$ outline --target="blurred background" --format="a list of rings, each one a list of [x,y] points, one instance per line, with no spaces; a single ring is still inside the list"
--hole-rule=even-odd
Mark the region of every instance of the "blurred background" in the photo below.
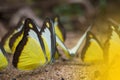
[[[107,21],[108,23],[108,18],[112,18],[118,22],[120,21],[120,16],[119,18],[120,10],[119,12],[120,4],[120,0],[0,0],[0,37],[3,37],[10,29],[15,27],[22,16],[33,18],[36,21],[39,26],[42,26],[42,23],[47,16],[50,17],[55,15],[59,15],[62,22],[62,23],[67,31],[73,31],[73,32],[77,30],[78,32],[82,32],[85,31],[88,26],[92,24],[93,26],[94,24],[96,32],[104,33],[103,34],[107,32],[106,30],[108,29],[106,26]]]

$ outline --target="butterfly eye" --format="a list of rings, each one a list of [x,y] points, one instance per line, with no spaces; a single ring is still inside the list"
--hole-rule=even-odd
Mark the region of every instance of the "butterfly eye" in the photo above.
[[[31,24],[28,25],[30,26],[28,27],[33,28],[33,25]]]
[[[49,29],[50,25],[47,21],[46,23],[46,24]]]

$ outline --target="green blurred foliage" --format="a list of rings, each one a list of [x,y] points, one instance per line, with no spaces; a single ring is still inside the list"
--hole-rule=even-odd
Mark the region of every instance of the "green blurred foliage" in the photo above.
[[[26,3],[30,5],[34,3],[35,3],[36,0],[26,0]]]
[[[84,14],[84,10],[82,8],[79,4],[70,4],[72,5],[68,4],[61,4],[63,5],[56,6],[53,10],[53,11],[55,14],[64,15],[70,16],[75,15],[83,15]]]
[[[101,11],[104,12],[106,8],[107,4],[107,0],[99,0],[99,6]]]
[[[72,25],[71,20],[75,17],[83,16],[85,12],[83,8],[80,4],[64,4],[56,6],[53,8],[53,13],[59,15],[61,19],[62,23],[66,24],[67,31],[68,30],[72,30],[73,27],[71,27]],[[70,25],[67,25],[68,24]],[[68,27],[67,28],[67,26],[68,26]]]

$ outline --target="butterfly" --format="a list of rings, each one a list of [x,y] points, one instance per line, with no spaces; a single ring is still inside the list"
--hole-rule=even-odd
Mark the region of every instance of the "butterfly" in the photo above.
[[[66,37],[66,32],[64,27],[61,23],[59,16],[54,16],[52,20],[53,20],[53,24],[55,29],[55,32],[58,38],[63,42],[65,41]]]
[[[119,30],[119,26],[110,26],[109,29],[108,33],[108,37],[105,43],[104,49],[105,53],[105,64],[106,68],[104,72],[102,74],[100,80],[120,80],[120,75],[119,77],[120,71],[120,62],[119,64],[120,59],[120,55],[119,51],[120,45],[119,46],[120,42],[120,37]]]
[[[50,27],[50,29],[47,27],[45,26],[53,26],[53,24],[52,20],[48,19],[44,20],[49,22],[44,23],[42,28],[40,28],[42,29],[38,28],[38,26],[32,19],[30,20],[32,25],[33,23],[35,27],[36,25],[36,29],[38,29],[38,32],[39,30],[41,36],[38,37],[42,37],[40,38],[45,40],[43,40],[44,44],[42,45],[45,45],[46,50],[43,51],[48,51],[46,52],[47,56],[51,57],[52,56],[48,54],[50,53],[54,53],[54,51],[50,52],[49,53],[48,50],[52,50],[56,48],[52,46],[54,46],[55,45],[50,46],[51,44],[55,44],[55,40],[54,35],[55,37],[54,31],[54,27],[52,30],[51,28],[53,27]],[[16,47],[22,38],[23,36],[23,30],[21,30],[21,31],[13,35],[13,36],[10,41],[10,45],[12,49],[13,53],[14,53],[14,52],[16,48]],[[51,37],[50,33],[51,35],[51,32],[54,36]],[[51,58],[48,58],[48,60],[49,62]],[[48,49],[49,46],[50,49]],[[52,40],[49,40],[50,39]]]
[[[100,63],[104,61],[104,53],[103,48],[98,40],[94,35],[92,32],[87,32],[85,45],[84,46],[81,53],[81,58],[83,62],[89,64]]]
[[[119,64],[120,58],[120,52],[119,54],[120,46],[120,38],[119,25],[118,27],[116,26],[110,26],[109,29],[110,27],[109,31],[110,30],[108,38],[105,45],[106,50],[106,54],[107,68],[108,66],[107,71],[107,80],[119,80],[120,78],[119,76],[120,72],[120,62]]]
[[[71,59],[72,57],[72,56],[76,55],[76,54],[79,49],[80,47],[81,49],[81,46],[85,38],[87,33],[91,28],[91,26],[89,26],[87,30],[85,32],[81,38],[80,36],[80,38],[76,45],[72,48],[71,49],[67,48],[67,46],[61,41],[62,40],[58,38],[60,37],[56,36],[56,43],[61,47],[64,52],[65,55],[67,59]]]
[[[59,16],[54,16],[52,19],[54,28],[54,32],[56,36],[56,41],[57,39],[56,44],[56,50],[55,54],[54,59],[58,59],[60,56],[61,55],[57,47],[60,46],[58,43],[60,39],[61,44],[62,43],[64,43],[66,38],[66,32],[64,27],[61,23]],[[67,52],[66,58],[67,57],[70,57],[70,55],[68,56],[69,53],[68,53],[69,52],[64,50],[65,55]]]
[[[106,51],[107,55],[106,54],[107,58],[109,64],[110,63],[115,59],[115,57],[120,55],[119,51],[120,45],[119,46],[120,42],[120,36],[118,28],[114,27],[115,26],[110,26],[110,30],[109,28],[110,31],[108,39],[106,42],[105,47],[106,45],[105,49],[106,47]]]
[[[17,46],[15,50],[13,58],[13,62],[12,62],[14,66],[15,67],[21,70],[32,70],[36,68],[44,65],[52,61],[54,54],[55,56],[56,43],[54,37],[55,39],[54,29],[52,21],[48,18],[45,19],[43,26],[40,31],[40,33],[38,30],[35,24],[35,22],[32,22],[34,21],[28,18],[25,21],[23,32],[23,36],[21,40]]]
[[[50,18],[46,18],[44,23],[43,24],[43,25],[39,33],[40,33],[40,37],[41,37],[45,46],[45,53],[47,57],[48,62],[51,62],[54,56],[55,56],[56,50],[56,36],[54,27],[53,22]]]
[[[1,70],[7,67],[8,63],[8,62],[5,56],[5,51],[0,42],[0,70]]]
[[[21,18],[16,27],[11,30],[3,37],[1,43],[2,41],[2,45],[7,53],[9,53],[13,54],[13,52],[12,52],[10,47],[9,44],[11,43],[12,44],[10,41],[11,37],[13,37],[13,35],[21,31],[22,28],[24,23],[24,18]]]

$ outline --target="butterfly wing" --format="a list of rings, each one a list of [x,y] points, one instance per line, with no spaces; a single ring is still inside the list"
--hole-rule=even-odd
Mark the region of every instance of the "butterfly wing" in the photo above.
[[[18,45],[21,40],[23,36],[24,30],[24,25],[23,27],[24,23],[24,20],[22,26],[21,24],[22,28],[21,26],[20,29],[18,27],[19,31],[19,32],[16,33],[11,37],[9,45],[12,51],[13,54],[15,50],[17,45]],[[36,29],[40,30],[33,20],[30,20],[30,23],[35,25],[36,27]],[[33,27],[33,29],[34,29],[34,28]]]
[[[108,69],[107,67],[107,74],[106,72],[107,76],[107,80],[120,80],[120,75],[119,77],[120,71],[120,62],[119,64],[120,58],[120,52],[119,54],[120,46],[120,37],[118,28],[113,26],[110,26],[110,34],[108,40],[106,41],[106,45],[105,49],[107,49],[107,50],[106,54],[107,53],[106,57],[107,55],[106,59],[108,63],[107,64]]]
[[[56,45],[61,47],[63,50],[66,58],[69,59],[71,58],[71,56],[68,51],[68,50],[64,44],[63,42],[64,42],[66,38],[66,34],[64,26],[61,24],[59,16],[54,16],[53,20],[54,24],[54,26],[56,37]],[[60,53],[58,52],[59,53],[55,55],[57,55]]]
[[[11,53],[12,55],[12,53],[11,49],[9,45],[11,43],[10,40],[12,36],[13,38],[13,35],[19,32],[19,30],[20,32],[22,28],[24,23],[24,19],[22,18],[21,17],[20,21],[19,21],[17,26],[15,26],[17,27],[11,30],[3,37],[2,41],[1,41],[4,48],[7,53]]]
[[[115,58],[109,66],[108,64],[108,73],[107,80],[120,80],[120,74],[119,76],[120,72],[120,62],[119,64],[120,59],[120,55],[116,56]]]
[[[62,42],[64,42],[66,38],[66,34],[65,29],[61,23],[59,17],[60,16],[55,16],[53,19],[55,31],[56,34]]]
[[[69,53],[72,55],[75,55],[82,45],[82,44],[84,41],[86,37],[88,31],[90,31],[91,27],[90,25],[85,32],[80,38],[76,45],[71,49],[69,49]]]
[[[57,45],[59,45],[62,49],[64,53],[66,58],[69,59],[71,58],[71,56],[69,52],[67,47],[65,45],[59,38],[60,37],[56,36],[56,41]]]
[[[21,40],[23,36],[23,28],[21,31],[14,34],[11,38],[9,42],[9,45],[12,53],[13,55],[17,46]]]
[[[104,53],[102,48],[99,42],[91,32],[88,32],[86,38],[86,42],[81,54],[81,58],[84,63],[91,63],[89,64],[94,63],[102,62],[104,59]]]
[[[53,23],[51,19],[47,18],[46,18],[40,32],[40,36],[41,36],[45,46],[45,52],[49,63],[52,59],[53,59],[55,54],[56,48],[56,40],[54,30]]]
[[[33,20],[29,19],[26,19],[25,21],[24,30],[24,34],[22,40],[21,40],[16,48],[13,58],[13,62],[12,62],[14,66],[15,67],[21,70],[32,70],[38,67],[42,66],[46,64],[46,58],[43,50],[43,46],[41,44],[42,41],[40,41],[41,39],[39,37],[38,33],[39,33],[36,28],[36,26],[32,23],[30,22]]]
[[[120,48],[120,44],[119,46],[120,42],[120,38],[119,33],[115,27],[113,26],[110,27],[111,29],[110,35],[106,43],[108,44],[106,48],[107,50],[107,55],[108,63],[111,64],[111,62],[117,57],[115,56],[120,56],[119,50]]]
[[[7,59],[6,58],[4,55],[5,52],[2,46],[1,45],[0,43],[0,70],[1,70],[7,67],[8,63]]]

